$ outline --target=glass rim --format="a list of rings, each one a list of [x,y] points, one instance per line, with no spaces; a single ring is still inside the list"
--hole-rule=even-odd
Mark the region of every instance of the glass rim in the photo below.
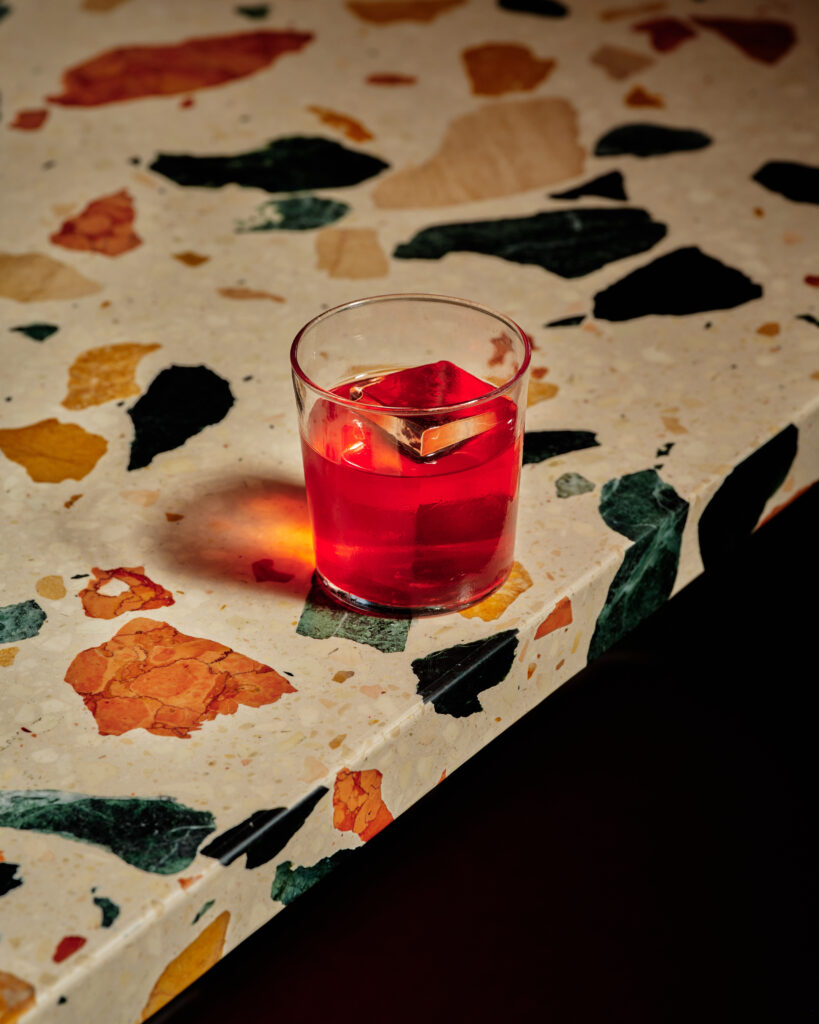
[[[290,349],[291,368],[295,376],[316,393],[338,404],[352,408],[403,416],[443,414],[458,410],[474,408],[504,395],[514,388],[528,369],[531,359],[532,346],[529,336],[514,320],[492,308],[470,300],[452,296],[429,293],[408,292],[404,293],[389,293],[352,300],[323,311],[304,324],[295,336]],[[483,395],[465,401],[439,406],[416,407],[400,406],[389,406],[344,398],[333,393],[310,379],[298,361],[298,347],[307,332],[319,323],[337,314],[357,307],[394,301],[424,301],[464,307],[487,315],[509,327],[523,341],[524,353],[522,362],[510,379]]]

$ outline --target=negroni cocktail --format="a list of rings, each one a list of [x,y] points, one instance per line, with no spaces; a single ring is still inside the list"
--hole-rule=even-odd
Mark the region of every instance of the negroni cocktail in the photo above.
[[[512,323],[473,304],[431,296],[384,296],[325,313],[302,330],[293,347],[294,380],[298,402],[306,489],[314,535],[317,576],[334,597],[359,609],[381,613],[432,612],[462,608],[490,594],[508,576],[513,560],[522,446],[528,340]],[[349,328],[330,321],[341,313]],[[439,354],[444,348],[453,358],[422,358]],[[470,319],[455,330],[465,310]]]

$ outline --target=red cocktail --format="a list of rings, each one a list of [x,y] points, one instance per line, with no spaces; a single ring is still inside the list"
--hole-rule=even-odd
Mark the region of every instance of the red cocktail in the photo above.
[[[436,611],[461,608],[486,596],[504,580],[512,565],[522,442],[521,388],[528,358],[528,343],[523,339],[516,372],[509,365],[510,381],[500,387],[446,359],[399,369],[354,372],[343,382],[317,388],[297,372],[295,376],[301,411],[301,435],[307,493],[315,539],[316,564],[320,580],[334,596],[361,609],[381,612]],[[480,367],[489,376],[499,324],[495,322]]]

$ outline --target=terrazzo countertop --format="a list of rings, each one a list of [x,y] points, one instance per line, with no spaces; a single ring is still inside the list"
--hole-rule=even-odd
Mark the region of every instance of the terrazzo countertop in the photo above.
[[[613,3],[572,0],[275,0],[271,5],[155,0],[13,0],[1,4],[0,452],[3,498],[0,640],[0,1022],[135,1024],[151,1014],[562,683],[819,477],[819,145],[814,116],[819,6],[809,0]],[[466,612],[410,621],[369,618],[328,605],[315,588],[287,348],[299,326],[323,309],[361,296],[413,290],[473,298],[512,316],[534,339],[515,569],[500,592]]]

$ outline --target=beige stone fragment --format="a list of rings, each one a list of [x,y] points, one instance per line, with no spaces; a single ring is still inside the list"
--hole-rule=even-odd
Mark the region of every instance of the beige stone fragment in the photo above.
[[[499,618],[517,597],[532,586],[532,580],[527,571],[519,562],[515,561],[508,578],[498,590],[480,602],[460,612],[461,616],[468,618],[478,617],[485,621],[491,621]]]
[[[137,394],[141,391],[135,380],[135,371],[140,360],[147,354],[159,348],[159,344],[122,343],[89,349],[79,355],[69,369],[68,392],[62,403],[67,409],[81,409]]]
[[[20,254],[0,253],[0,296],[22,302],[75,299],[101,291],[101,286],[60,261],[39,253],[26,253]]]
[[[64,598],[67,592],[62,576],[58,575],[48,575],[39,579],[35,585],[36,592],[42,597],[51,600],[58,600]]]
[[[547,381],[531,378],[528,385],[527,402],[527,407],[552,398],[556,396],[559,390],[559,386]]]
[[[676,416],[667,415],[663,415],[662,418],[663,423],[667,431],[674,434],[682,434],[688,432],[687,428],[682,425]]]
[[[652,65],[655,60],[638,52],[621,47],[605,44],[597,49],[590,57],[591,62],[603,68],[612,79],[621,80]]]
[[[367,228],[328,228],[318,233],[316,238],[317,264],[318,269],[327,270],[330,276],[335,278],[358,279],[381,277],[387,275],[389,268],[388,260],[378,240],[375,230]]]
[[[563,98],[534,98],[523,100],[488,104],[451,122],[438,151],[427,162],[397,172],[383,179],[373,191],[375,205],[385,208],[434,207],[509,195],[547,186],[583,173],[585,152],[578,142],[577,114],[573,105]]]
[[[155,503],[159,496],[160,490],[136,489],[138,490],[128,490],[120,492],[121,497],[134,504],[143,507],[147,507]]]

